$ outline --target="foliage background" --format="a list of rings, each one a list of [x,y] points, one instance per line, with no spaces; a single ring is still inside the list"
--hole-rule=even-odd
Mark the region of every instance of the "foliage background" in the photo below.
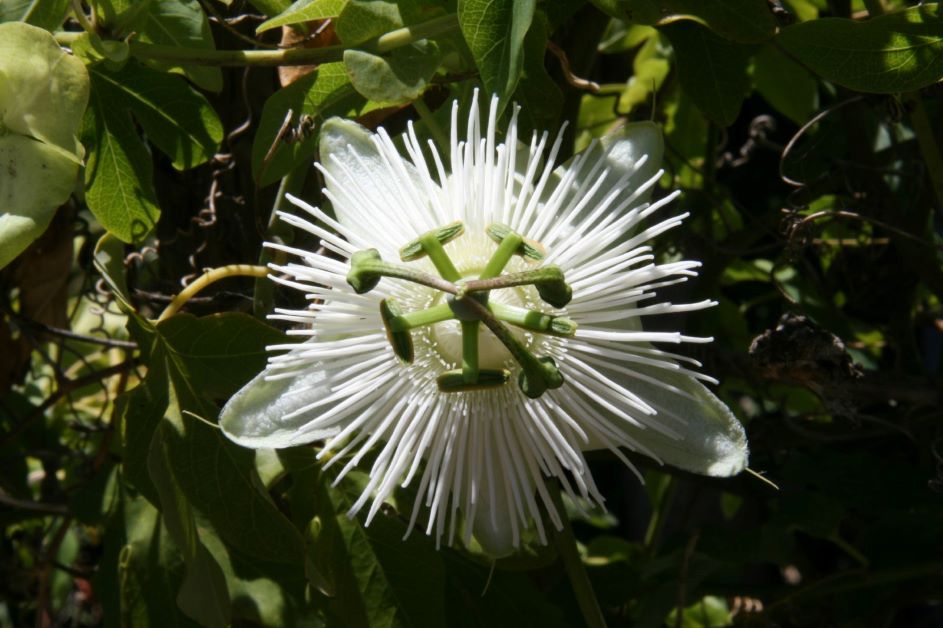
[[[422,534],[401,542],[404,520],[395,503],[367,529],[343,515],[362,478],[354,476],[333,489],[308,449],[252,453],[226,442],[212,425],[220,404],[264,365],[264,347],[283,336],[261,318],[273,305],[297,298],[263,281],[227,278],[189,301],[186,312],[155,322],[172,297],[207,268],[268,261],[260,242],[296,236],[270,217],[289,191],[323,204],[314,168],[318,125],[335,114],[398,133],[411,118],[427,134],[429,115],[445,124],[450,99],[468,100],[474,85],[519,102],[529,128],[554,130],[568,120],[564,152],[571,153],[625,120],[654,119],[664,125],[668,149],[663,191],[681,187],[689,221],[659,241],[661,256],[704,260],[702,275],[671,298],[717,298],[719,307],[666,325],[717,339],[695,356],[722,382],[718,392],[748,426],[754,467],[778,485],[778,491],[748,475],[721,481],[691,476],[637,459],[648,480],[644,488],[616,461],[602,455],[592,461],[610,510],[587,518],[570,513],[596,593],[611,626],[830,625],[929,626],[943,623],[943,426],[941,420],[943,133],[943,15],[935,2],[912,8],[898,0],[731,0],[457,1],[279,0],[1,1],[0,19],[45,27],[88,66],[92,92],[81,130],[87,158],[81,179],[44,234],[0,273],[0,593],[0,625],[580,626],[579,609],[554,550],[537,546],[496,566],[460,548],[437,551]],[[321,65],[312,69],[272,66],[298,57]]]

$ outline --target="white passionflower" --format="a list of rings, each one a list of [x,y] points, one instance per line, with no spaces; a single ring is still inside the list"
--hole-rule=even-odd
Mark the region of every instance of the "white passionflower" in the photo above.
[[[677,194],[649,204],[663,150],[660,130],[652,123],[628,124],[555,169],[560,135],[548,150],[548,134],[518,144],[516,109],[502,143],[496,139],[498,100],[491,100],[487,127],[482,131],[477,106],[471,107],[465,140],[459,140],[458,105],[453,106],[450,154],[443,158],[432,143],[421,145],[411,125],[404,138],[405,158],[382,127],[375,135],[350,120],[329,119],[320,131],[321,170],[335,215],[293,199],[308,217],[282,213],[281,219],[320,238],[323,254],[270,243],[299,261],[274,267],[276,281],[305,292],[312,304],[305,310],[277,310],[273,317],[302,325],[289,333],[307,338],[304,342],[272,348],[285,351],[229,401],[221,413],[222,430],[235,442],[251,448],[278,448],[325,440],[321,454],[346,463],[338,478],[356,466],[370,449],[378,448],[368,484],[350,514],[371,502],[367,523],[397,486],[418,482],[409,528],[427,511],[426,532],[452,543],[459,523],[466,544],[472,535],[495,557],[511,552],[533,520],[540,539],[546,541],[540,503],[558,530],[562,524],[545,482],[554,477],[572,497],[602,503],[582,451],[607,448],[632,468],[622,448],[689,471],[714,476],[733,475],[744,468],[748,454],[743,428],[729,410],[699,381],[711,379],[689,369],[697,362],[656,348],[650,343],[706,342],[710,339],[643,330],[645,316],[702,309],[713,303],[655,303],[655,289],[694,277],[698,262],[655,263],[648,241],[683,222],[684,215],[651,221]]]

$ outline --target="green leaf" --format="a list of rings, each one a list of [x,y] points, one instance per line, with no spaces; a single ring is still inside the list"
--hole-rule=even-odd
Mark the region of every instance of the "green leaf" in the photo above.
[[[52,32],[61,26],[69,7],[69,0],[0,0],[0,22],[24,22]]]
[[[381,104],[393,105],[407,103],[419,98],[439,65],[440,59],[439,48],[432,42],[424,40],[415,44],[397,49],[385,57],[358,50],[347,50],[344,54],[343,61],[353,87],[368,100]]]
[[[112,522],[105,537],[106,552],[103,563],[113,559],[118,565],[117,582],[119,586],[120,624],[127,626],[164,626],[173,627],[198,625],[178,611],[176,596],[184,575],[184,566],[182,558],[161,521],[158,511],[144,499],[125,496],[123,512]],[[118,550],[111,549],[117,544]]]
[[[270,17],[278,15],[287,9],[291,4],[291,0],[250,0],[250,4],[265,15]]]
[[[151,0],[139,26],[137,40],[157,44],[199,50],[215,50],[215,45],[206,15],[197,0]],[[165,71],[181,73],[198,86],[209,91],[219,92],[223,86],[221,69],[215,67],[192,65],[182,65],[169,61],[147,60],[147,65]]]
[[[207,398],[224,398],[231,395],[264,368],[268,354],[265,346],[285,342],[284,334],[251,316],[236,311],[199,318],[186,314],[178,314],[158,324],[156,329],[177,367],[186,372],[189,384]]]
[[[297,0],[283,12],[275,17],[264,22],[255,30],[258,34],[282,26],[296,24],[314,20],[336,17],[340,15],[349,0]]]
[[[377,107],[363,98],[350,84],[343,62],[320,65],[316,71],[306,75],[270,96],[264,105],[252,152],[252,171],[260,186],[265,186],[281,178],[297,165],[314,157],[317,137],[312,125],[308,133],[292,141],[282,141],[276,146],[268,163],[263,166],[264,159],[272,147],[289,109],[293,112],[290,127],[295,128],[304,115],[319,122],[332,115],[355,117]]]
[[[46,230],[58,207],[68,199],[74,189],[78,172],[78,164],[56,147],[19,135],[0,136],[0,167],[3,173],[0,177],[0,269],[12,261]]]
[[[699,601],[685,608],[681,613],[681,618],[677,617],[679,609],[675,608],[665,620],[666,625],[673,626],[680,626],[684,628],[719,628],[733,625],[732,617],[724,598],[712,596],[707,596]]]
[[[134,128],[129,113],[120,102],[108,97],[109,92],[107,82],[102,89],[99,72],[93,72],[92,77],[93,86],[90,109],[86,117],[86,127],[82,139],[91,146],[85,172],[86,203],[99,222],[111,233],[124,242],[140,242],[150,231],[156,223],[160,213],[153,184],[152,164],[150,154]]]
[[[772,45],[766,45],[757,56],[754,75],[756,89],[770,105],[799,125],[804,124],[818,107],[818,81],[807,70]]]
[[[533,131],[542,131],[557,128],[563,104],[563,93],[547,72],[545,61],[546,48],[548,39],[548,27],[546,17],[541,11],[535,15],[532,25],[525,38],[523,47],[524,59],[522,76],[514,93],[513,100],[521,106],[519,117],[520,123],[519,136],[525,138]]]
[[[174,428],[166,421],[154,433],[147,461],[148,470],[159,495],[162,518],[173,541],[182,552],[186,563],[186,572],[176,597],[177,604],[186,614],[205,626],[227,626],[231,619],[231,604],[224,576],[218,564],[202,544],[198,534],[194,512],[171,467],[170,433]]]
[[[144,19],[144,15],[150,4],[158,0],[90,0],[89,3],[92,9],[92,13],[98,18],[100,27],[111,36],[117,39],[123,39],[131,33],[137,31]]]
[[[662,26],[680,21],[693,21],[709,28],[724,38],[743,43],[759,43],[772,37],[777,26],[766,0],[725,0],[721,2],[706,2],[702,0],[592,0],[595,5],[612,16],[637,24]]]
[[[393,2],[382,0],[349,0],[336,20],[335,31],[345,46],[354,46],[385,33],[418,21],[418,0],[403,0],[399,2]]]
[[[681,21],[661,28],[673,45],[677,60],[679,80],[683,91],[710,120],[723,127],[729,126],[736,119],[743,101],[750,92],[751,84],[748,72],[749,60],[756,47],[732,42],[724,39],[697,23],[689,21]]]
[[[106,72],[95,68],[91,69],[98,98],[109,99],[112,106],[129,109],[141,125],[148,139],[173,160],[174,167],[182,171],[206,162],[216,153],[223,136],[222,126],[214,110],[203,96],[191,88],[181,78],[155,71],[130,63],[118,72]]]
[[[350,518],[345,514],[352,502],[349,497],[359,495],[362,488],[354,478],[363,478],[363,474],[355,472],[345,478],[338,489],[332,488],[323,476],[320,481],[318,505],[322,528],[314,549],[316,564],[321,572],[330,574],[336,585],[336,596],[327,600],[327,611],[338,626],[407,627],[445,626],[444,605],[444,570],[440,555],[418,530],[404,541],[404,524],[397,519],[380,514],[365,528],[359,518]]]
[[[784,29],[777,37],[777,43],[788,53],[822,77],[834,83],[859,91],[873,93],[893,93],[913,91],[935,83],[943,77],[943,17],[938,3],[915,7],[863,21],[838,18],[825,18],[797,24]]]
[[[535,6],[535,0],[458,0],[458,13],[461,30],[478,68],[487,97],[497,94],[505,107],[514,92],[523,70],[525,37],[533,19]]]
[[[653,91],[657,93],[668,75],[670,68],[668,47],[660,36],[654,36],[646,40],[633,59],[633,73],[619,99],[618,108],[620,113],[625,114],[631,113],[632,108],[653,101]]]
[[[44,232],[57,208],[68,199],[76,183],[78,169],[84,150],[76,136],[89,96],[89,77],[81,61],[64,53],[48,31],[23,23],[0,23],[0,158],[0,264],[0,268],[6,266]]]

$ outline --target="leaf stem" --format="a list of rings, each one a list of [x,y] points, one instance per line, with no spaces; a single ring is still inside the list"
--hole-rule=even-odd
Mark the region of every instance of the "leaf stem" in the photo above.
[[[561,497],[559,486],[555,482],[548,487],[554,506],[560,515],[563,529],[554,531],[554,542],[583,615],[587,628],[606,628],[606,622],[590,581],[577,547],[577,543]]]
[[[180,310],[183,305],[199,292],[213,283],[226,278],[239,276],[264,277],[270,273],[268,267],[243,264],[234,264],[212,269],[206,272],[187,286],[177,295],[171,301],[158,318],[157,322],[164,321]]]
[[[345,51],[353,47],[329,46],[318,48],[290,48],[278,50],[207,50],[155,44],[131,40],[129,44],[131,54],[141,60],[171,61],[186,65],[211,66],[283,66],[306,65],[341,61]],[[420,40],[448,33],[459,28],[456,14],[447,14],[422,23],[394,30],[359,45],[357,49],[379,53],[387,52],[410,44]],[[81,33],[75,32],[56,32],[55,37],[60,45],[71,45]]]

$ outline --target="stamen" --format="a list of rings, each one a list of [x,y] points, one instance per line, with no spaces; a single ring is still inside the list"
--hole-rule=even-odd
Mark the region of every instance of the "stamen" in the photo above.
[[[351,255],[347,281],[358,295],[375,289],[383,277],[402,279],[438,290],[448,295],[444,303],[409,313],[403,313],[395,300],[388,298],[380,302],[380,313],[387,339],[398,358],[405,363],[411,363],[415,358],[411,329],[458,318],[462,331],[462,368],[446,372],[436,379],[442,392],[461,392],[495,387],[505,384],[511,375],[505,369],[480,369],[479,334],[480,324],[484,323],[505,347],[521,368],[518,384],[526,396],[536,399],[548,390],[561,387],[564,379],[552,358],[535,356],[501,321],[535,332],[561,337],[574,336],[577,326],[571,319],[500,303],[489,304],[489,290],[533,285],[542,299],[555,307],[562,308],[571,301],[572,291],[559,267],[550,265],[523,272],[500,275],[513,255],[532,260],[542,260],[544,256],[539,244],[529,241],[505,225],[493,224],[487,230],[489,237],[498,242],[498,247],[477,279],[464,281],[443,246],[463,234],[465,228],[460,221],[423,234],[399,250],[402,261],[412,261],[428,257],[442,277],[437,277],[412,268],[384,262],[376,249],[357,251]]]
[[[427,232],[400,249],[400,257],[403,262],[414,261],[428,256],[444,280],[454,282],[462,278],[444,249],[444,245],[458,237],[464,233],[464,225],[460,222],[455,222],[438,229]]]
[[[380,306],[381,319],[384,325],[388,340],[396,356],[402,361],[407,364],[412,363],[414,358],[414,348],[412,338],[408,328],[404,331],[395,329],[394,322],[403,315],[395,299],[389,298],[381,301]]]
[[[566,317],[550,315],[529,309],[507,304],[493,302],[488,304],[489,309],[496,318],[502,321],[527,330],[559,337],[571,337],[576,333],[577,323]]]

